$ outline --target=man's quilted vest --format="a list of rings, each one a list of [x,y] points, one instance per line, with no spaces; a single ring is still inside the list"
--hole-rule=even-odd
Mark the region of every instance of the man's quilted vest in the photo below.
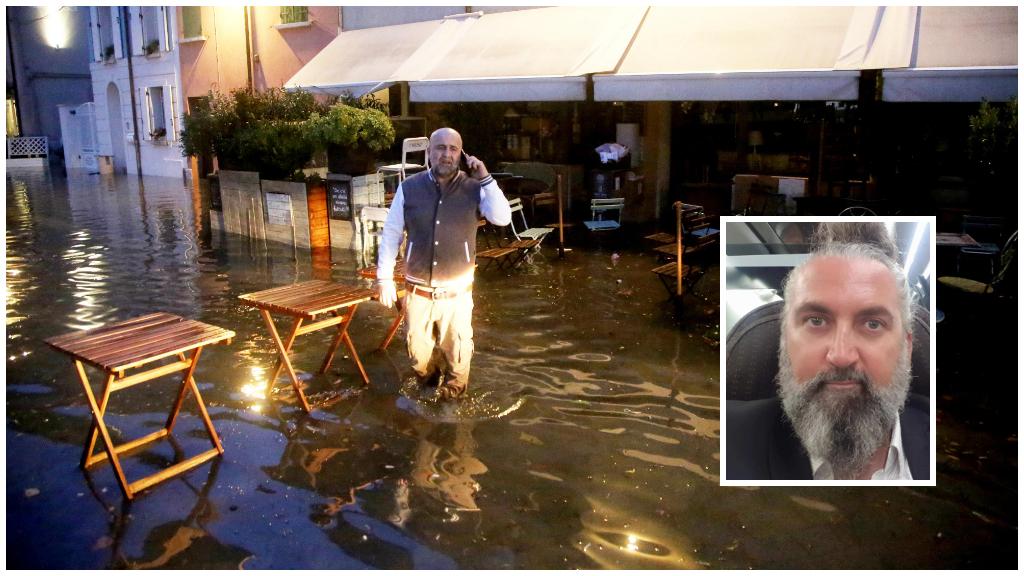
[[[460,171],[448,184],[443,191],[441,185],[431,178],[428,172],[422,172],[407,179],[402,183],[404,199],[404,217],[408,236],[406,250],[406,279],[414,283],[440,287],[451,280],[471,275],[475,261],[475,245],[481,189],[479,182]]]

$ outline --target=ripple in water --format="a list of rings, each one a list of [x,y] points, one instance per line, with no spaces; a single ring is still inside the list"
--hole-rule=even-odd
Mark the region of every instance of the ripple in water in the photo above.
[[[472,382],[465,394],[452,402],[438,399],[435,387],[421,387],[414,378],[405,379],[400,389],[396,407],[431,421],[448,423],[486,420],[504,417],[519,409],[525,402],[525,397],[517,397],[509,392],[490,389]]]

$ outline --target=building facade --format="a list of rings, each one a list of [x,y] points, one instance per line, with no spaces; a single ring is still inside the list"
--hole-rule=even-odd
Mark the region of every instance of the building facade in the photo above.
[[[10,6],[6,9],[6,30],[8,35],[6,68],[7,84],[7,136],[47,136],[51,153],[63,149],[58,109],[62,105],[74,106],[87,102],[91,99],[89,74],[86,69],[91,47],[88,31],[88,10],[82,7]]]
[[[261,6],[257,7],[217,6],[149,6],[131,7],[104,6],[88,8],[91,81],[100,169],[105,171],[173,177],[189,176],[193,166],[181,155],[180,138],[184,115],[194,106],[201,105],[212,91],[226,93],[239,88],[267,89],[280,86],[337,35],[340,25],[340,8],[334,7]]]

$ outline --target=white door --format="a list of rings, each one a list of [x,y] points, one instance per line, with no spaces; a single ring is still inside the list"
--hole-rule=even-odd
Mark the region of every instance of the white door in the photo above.
[[[127,173],[126,153],[126,134],[122,127],[123,123],[121,100],[118,89],[115,83],[111,82],[107,89],[107,103],[111,148],[115,173]]]

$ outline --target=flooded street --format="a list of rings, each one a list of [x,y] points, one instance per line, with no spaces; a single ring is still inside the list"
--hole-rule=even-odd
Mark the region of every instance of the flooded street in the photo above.
[[[916,568],[1013,567],[1018,554],[1016,416],[998,421],[960,407],[949,416],[939,402],[937,488],[796,487],[730,488],[719,487],[719,348],[708,337],[718,325],[717,270],[698,285],[710,302],[690,298],[684,311],[675,310],[651,270],[657,261],[640,246],[580,246],[559,260],[550,236],[542,253],[516,272],[477,271],[474,319],[476,351],[468,397],[453,403],[438,402],[410,383],[402,330],[386,353],[376,350],[395,314],[372,301],[360,305],[349,331],[372,383],[365,387],[343,347],[326,375],[315,374],[332,334],[326,331],[299,337],[292,360],[315,410],[306,416],[285,378],[278,379],[272,398],[262,394],[277,353],[258,312],[237,300],[240,294],[314,278],[369,285],[355,274],[366,262],[358,252],[334,249],[328,261],[288,246],[210,232],[205,203],[175,179],[51,175],[45,172],[8,172],[6,187],[6,392],[7,560],[8,568],[320,568],[451,569]],[[102,464],[85,473],[78,466],[91,415],[71,361],[45,345],[42,339],[157,311],[169,312],[236,331],[231,344],[206,347],[194,375],[225,448],[224,455],[124,502],[110,465]],[[106,418],[116,442],[143,436],[163,425],[174,396],[174,376],[114,394]],[[190,397],[172,438],[124,458],[129,479],[143,476],[210,447]],[[99,372],[88,372],[98,389]]]

